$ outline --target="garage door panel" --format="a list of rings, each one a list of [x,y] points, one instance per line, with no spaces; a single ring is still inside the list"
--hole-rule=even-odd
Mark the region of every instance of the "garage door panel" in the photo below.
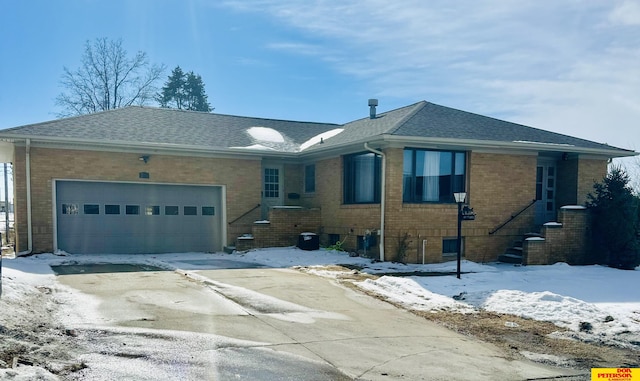
[[[220,251],[222,243],[222,221],[219,213],[222,193],[220,187],[164,184],[110,183],[74,181],[56,181],[56,208],[58,248],[71,253],[155,253],[196,251],[201,252]],[[99,214],[85,214],[84,205],[99,205]],[[216,216],[202,215],[202,207],[215,207]],[[167,205],[172,212],[177,207],[179,215],[167,215]],[[151,205],[158,215],[147,215],[147,209]],[[185,215],[185,205],[189,213],[195,215]],[[107,209],[117,214],[106,214]],[[76,212],[71,214],[64,212]]]

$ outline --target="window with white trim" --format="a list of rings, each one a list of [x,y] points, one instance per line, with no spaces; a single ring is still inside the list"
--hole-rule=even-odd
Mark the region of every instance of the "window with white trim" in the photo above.
[[[305,165],[304,170],[304,192],[307,193],[314,193],[315,191],[316,184],[315,177],[315,164],[308,164],[310,165]]]
[[[344,171],[343,175],[344,195],[343,199],[345,204],[355,204],[380,203],[381,160],[380,156],[370,152],[348,155],[343,157]]]
[[[466,167],[466,152],[440,151],[413,149],[405,149],[403,164],[403,203],[424,203],[428,202],[441,203],[447,203],[454,202],[453,193],[465,191]]]

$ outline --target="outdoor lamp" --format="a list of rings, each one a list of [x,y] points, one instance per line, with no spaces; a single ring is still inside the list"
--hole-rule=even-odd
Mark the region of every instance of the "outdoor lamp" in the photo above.
[[[460,279],[461,269],[461,234],[462,212],[462,206],[466,198],[466,192],[454,192],[454,198],[458,206],[457,221],[457,270],[456,274],[458,279]]]
[[[454,193],[454,198],[456,203],[460,204],[465,202],[466,196],[466,192],[456,192],[458,193]]]

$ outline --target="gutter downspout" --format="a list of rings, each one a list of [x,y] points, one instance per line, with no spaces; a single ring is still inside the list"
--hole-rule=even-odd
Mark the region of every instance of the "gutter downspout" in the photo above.
[[[28,246],[27,251],[20,252],[16,255],[18,256],[31,254],[32,250],[33,239],[32,226],[32,213],[31,190],[31,181],[30,146],[31,140],[26,138],[26,182],[27,204],[27,224]]]
[[[373,153],[380,155],[382,158],[382,163],[381,190],[381,195],[380,234],[380,241],[379,246],[380,256],[380,260],[384,261],[385,256],[384,249],[385,242],[384,238],[385,234],[385,212],[386,190],[386,155],[381,151],[371,148],[365,141],[364,148]]]

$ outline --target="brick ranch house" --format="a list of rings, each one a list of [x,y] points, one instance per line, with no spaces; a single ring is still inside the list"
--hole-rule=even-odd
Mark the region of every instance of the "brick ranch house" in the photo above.
[[[462,250],[466,259],[482,262],[511,257],[526,263],[589,263],[587,213],[582,207],[595,182],[603,180],[611,158],[637,155],[633,151],[516,124],[423,101],[387,112],[376,113],[377,100],[370,100],[370,116],[341,125],[267,119],[135,106],[0,130],[0,151],[5,161],[13,163],[16,251],[22,254],[61,250],[71,253],[118,253],[213,252],[232,247],[242,250],[259,247],[295,245],[301,232],[315,232],[323,246],[341,241],[344,248],[387,261],[400,259],[417,264],[450,260],[457,252],[457,207],[452,193],[466,191],[467,201],[478,216],[462,224]],[[523,239],[528,232],[541,233],[533,239]]]

